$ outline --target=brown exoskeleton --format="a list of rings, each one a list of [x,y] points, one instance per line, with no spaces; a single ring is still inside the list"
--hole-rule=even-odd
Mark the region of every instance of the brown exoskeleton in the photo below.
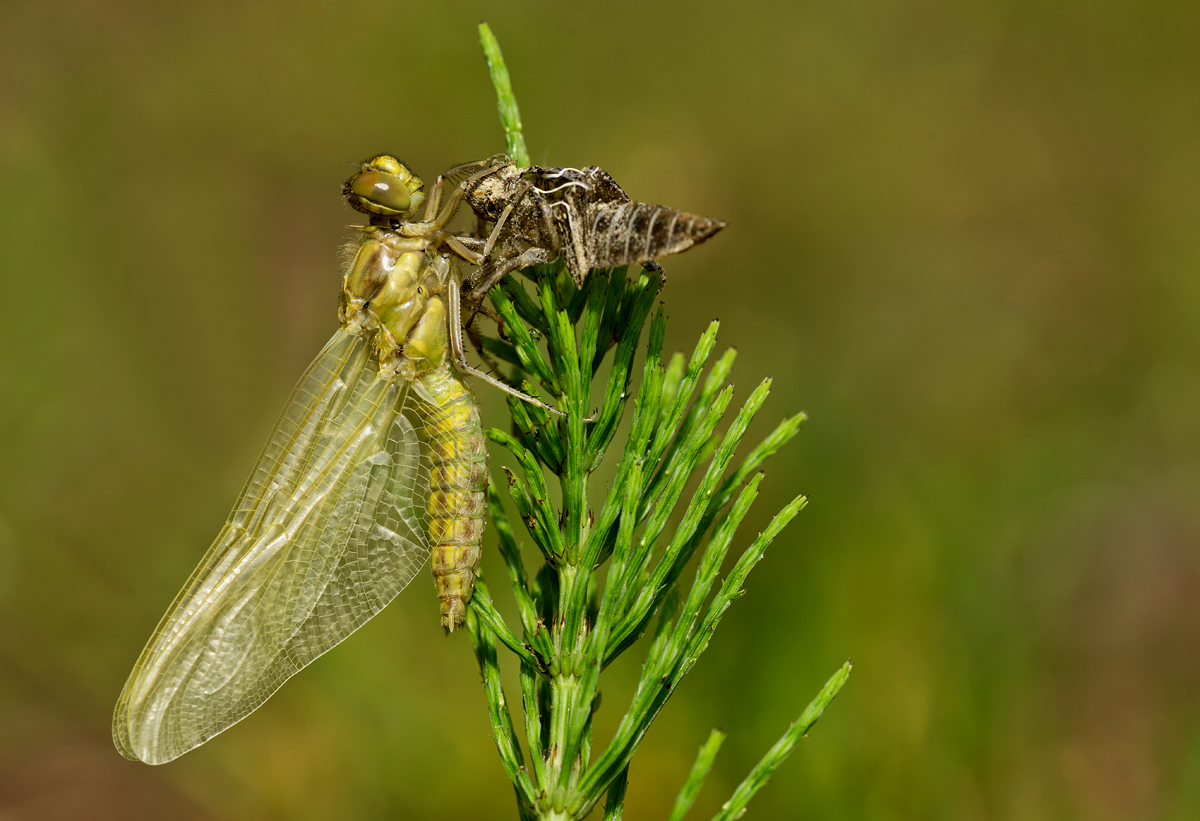
[[[662,206],[632,200],[606,171],[596,166],[581,169],[534,166],[522,169],[502,154],[473,165],[486,170],[473,173],[462,185],[463,199],[481,221],[493,225],[479,254],[486,259],[463,286],[467,300],[478,304],[490,287],[510,272],[562,256],[574,281],[580,286],[590,269],[640,263],[654,268],[656,260],[699,244],[727,225],[722,221]]]

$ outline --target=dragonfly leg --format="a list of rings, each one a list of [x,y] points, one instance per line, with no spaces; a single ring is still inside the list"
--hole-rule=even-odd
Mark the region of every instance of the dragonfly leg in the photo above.
[[[482,336],[475,325],[475,321],[481,313],[496,324],[498,337],[506,342],[510,339],[504,319],[493,309],[489,307],[483,302],[468,304],[469,315],[462,323],[468,337],[480,358],[493,370],[498,370],[498,364],[487,355],[482,346]]]
[[[471,290],[467,297],[468,301],[474,303],[481,302],[487,291],[501,279],[508,274],[519,269],[549,262],[551,257],[546,249],[534,247],[527,250],[518,256],[499,261],[492,270],[487,270],[488,266],[483,266],[474,273],[476,277],[482,276],[480,281],[471,283]]]
[[[432,189],[430,198],[426,205],[426,211],[423,222],[431,222],[438,213],[445,183],[448,178],[468,169],[484,167],[489,171],[496,165],[509,162],[507,156],[503,154],[497,154],[483,160],[466,163],[453,167],[439,175]]]
[[[480,255],[484,258],[490,255],[501,233],[503,228],[514,208],[515,203],[509,203],[498,218],[491,231],[488,235]]]
[[[463,242],[461,238],[453,235],[444,235],[444,241],[448,246],[469,263],[479,266],[485,262],[486,255],[469,247],[467,243]]]
[[[521,391],[472,366],[467,362],[462,342],[461,300],[458,283],[453,276],[448,280],[449,312],[448,323],[452,355],[459,369],[486,382],[507,393],[556,415],[566,417],[565,413],[548,405],[540,400]]]
[[[463,322],[464,330],[472,327],[475,319],[481,314],[496,324],[499,338],[505,341],[511,341],[505,321],[501,315],[494,309],[482,302],[471,303],[467,302],[467,308],[471,313]],[[460,301],[462,299],[460,290]]]
[[[504,227],[517,205],[526,195],[531,190],[537,190],[530,181],[523,179],[514,192],[510,202],[504,209],[496,222],[487,238],[482,254],[485,258],[490,255],[502,233]]]
[[[483,344],[483,337],[473,321],[468,321],[465,325],[464,330],[476,353],[480,359],[491,371],[495,371],[499,370],[499,365],[485,350]]]
[[[426,208],[425,220],[404,231],[405,235],[423,235],[440,230],[446,225],[458,210],[467,188],[483,177],[495,172],[497,164],[490,159],[459,167],[488,164],[483,169],[471,175],[454,189],[445,206],[438,212],[444,186],[446,174],[440,175],[435,185],[435,189]]]

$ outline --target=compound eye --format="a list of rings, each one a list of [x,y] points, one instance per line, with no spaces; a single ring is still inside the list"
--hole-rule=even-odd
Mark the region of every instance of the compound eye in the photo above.
[[[402,214],[409,209],[411,202],[411,192],[400,177],[380,170],[372,169],[356,175],[349,184],[350,190],[370,212],[386,215]]]

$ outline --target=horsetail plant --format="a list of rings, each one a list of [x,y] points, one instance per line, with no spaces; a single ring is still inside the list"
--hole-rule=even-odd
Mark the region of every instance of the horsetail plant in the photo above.
[[[795,435],[805,415],[788,417],[735,465],[734,458],[750,423],[768,396],[770,379],[759,384],[722,434],[717,432],[733,401],[732,385],[726,385],[736,354],[728,350],[703,374],[716,345],[717,323],[713,321],[686,361],[679,353],[662,362],[665,322],[662,305],[651,311],[662,283],[658,272],[594,269],[578,290],[559,261],[502,280],[489,294],[508,331],[507,339],[483,338],[484,350],[557,398],[565,419],[510,397],[512,433],[488,430],[487,437],[513,454],[520,471],[506,470],[507,492],[543,562],[531,578],[499,490],[489,487],[488,505],[520,619],[520,636],[506,624],[481,578],[466,617],[479,665],[496,745],[514,789],[521,819],[584,819],[603,799],[605,819],[621,819],[630,761],[656,715],[708,645],[717,625],[770,543],[806,504],[803,495],[786,505],[742,553],[722,580],[719,573],[742,521],[757,495],[763,463]],[[851,669],[846,662],[713,817],[717,821],[736,819],[842,687]],[[592,727],[602,671],[651,632],[636,692],[607,747],[594,746]],[[529,166],[516,103],[497,42],[484,23],[480,35],[497,93],[510,156],[523,167]],[[725,737],[715,729],[700,751],[668,818],[680,821],[692,805]],[[512,652],[518,664],[523,720],[515,723],[501,683],[497,644]],[[597,512],[588,507],[588,478],[612,452],[618,449],[616,473]],[[647,321],[648,331],[640,383],[633,393],[634,359]],[[634,409],[624,447],[610,448],[630,401]],[[546,473],[558,478],[562,510],[551,505]],[[673,530],[669,525],[691,480],[699,478]],[[601,397],[591,390],[611,352],[611,362]],[[697,567],[689,584],[684,570],[694,557]]]

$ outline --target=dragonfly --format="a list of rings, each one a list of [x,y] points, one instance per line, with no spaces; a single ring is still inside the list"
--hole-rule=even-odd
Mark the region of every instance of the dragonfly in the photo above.
[[[460,205],[469,178],[442,201],[445,187],[459,168],[439,177],[427,201],[422,181],[395,157],[381,154],[363,163],[342,189],[347,202],[370,219],[360,230],[353,256],[343,275],[339,306],[340,327],[301,376],[225,525],[154,631],[125,684],[114,713],[113,740],[124,757],[152,764],[166,763],[217,735],[255,710],[290,677],[353,633],[407,586],[430,557],[443,626],[448,633],[462,627],[474,585],[484,527],[487,456],[477,403],[462,374],[472,374],[547,410],[559,412],[468,365],[462,349],[460,262],[482,263],[479,253],[443,228]]]
[[[477,304],[494,284],[514,270],[545,263],[560,255],[577,286],[581,286],[590,269],[636,264],[657,268],[656,260],[685,250],[708,239],[726,226],[724,221],[631,199],[608,173],[595,165],[583,169],[536,166],[521,168],[505,155],[497,155],[461,169],[482,166],[460,186],[464,202],[472,208],[481,223],[493,225],[479,254],[487,260],[473,273],[468,288],[467,300]]]

